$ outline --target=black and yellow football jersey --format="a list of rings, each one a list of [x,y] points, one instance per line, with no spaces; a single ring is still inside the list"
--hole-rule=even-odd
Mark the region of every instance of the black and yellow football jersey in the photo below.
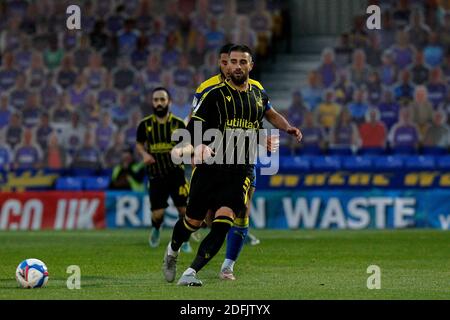
[[[171,151],[177,142],[171,140],[172,133],[178,129],[185,129],[186,127],[184,121],[170,113],[166,122],[162,123],[158,122],[155,115],[151,115],[143,119],[138,126],[136,141],[144,145],[148,153],[155,157],[156,163],[149,166],[149,177],[159,177],[167,175],[175,169],[180,167],[184,169],[183,165],[177,165],[172,162],[171,155]]]

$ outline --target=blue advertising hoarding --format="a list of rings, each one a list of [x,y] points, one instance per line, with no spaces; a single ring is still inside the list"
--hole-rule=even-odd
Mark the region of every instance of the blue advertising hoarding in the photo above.
[[[450,191],[442,189],[429,191],[412,189],[398,190],[375,189],[366,191],[346,190],[316,190],[299,191],[256,191],[252,205],[251,222],[252,228],[287,229],[391,229],[414,228],[434,228],[448,230],[450,226]],[[107,192],[105,197],[106,205],[106,228],[142,228],[151,226],[149,198],[147,194],[143,193],[117,192]],[[172,228],[179,216],[173,204],[169,201],[170,206],[166,209],[165,226]]]
[[[362,188],[366,189],[379,188],[399,189],[406,188],[412,188],[429,189],[440,188],[445,189],[450,188],[450,172],[442,171],[407,171],[401,170],[388,172],[388,171],[375,172],[363,171],[338,171],[304,172],[281,170],[278,174],[270,176],[258,176],[257,181],[257,188],[267,190],[288,190],[309,189],[323,188],[330,189],[353,189],[358,190]]]
[[[150,204],[148,194],[135,192],[118,192],[106,192],[105,202],[106,214],[106,222],[107,228],[145,228],[151,226],[151,217]],[[169,205],[165,213],[164,226],[169,227],[173,227],[178,219],[178,213],[171,199],[168,201]]]

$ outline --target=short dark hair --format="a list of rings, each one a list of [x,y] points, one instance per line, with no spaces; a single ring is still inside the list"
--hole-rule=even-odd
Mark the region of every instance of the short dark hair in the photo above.
[[[248,46],[244,45],[235,45],[230,48],[228,53],[230,54],[232,52],[237,52],[248,53],[252,58],[253,60],[253,53],[251,49]]]
[[[169,91],[164,87],[158,87],[154,88],[152,92],[152,97],[154,93],[158,91],[165,91],[167,94],[170,101],[171,99],[171,95]]]
[[[221,47],[219,51],[219,55],[224,54],[228,54],[231,48],[235,46],[236,45],[232,43],[228,43]]]

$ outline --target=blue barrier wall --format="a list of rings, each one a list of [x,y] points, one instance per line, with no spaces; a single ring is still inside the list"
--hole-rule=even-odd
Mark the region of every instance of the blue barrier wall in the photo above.
[[[254,197],[251,224],[253,228],[296,229],[390,229],[415,228],[428,228],[449,229],[450,219],[450,190],[442,190],[424,191],[410,189],[400,190],[391,190],[375,189],[370,191],[320,190],[296,191],[257,191]],[[143,193],[115,192],[106,192],[106,228],[141,227],[149,227],[151,223],[148,196]],[[178,214],[171,202],[165,218],[166,227],[172,227],[176,221]]]

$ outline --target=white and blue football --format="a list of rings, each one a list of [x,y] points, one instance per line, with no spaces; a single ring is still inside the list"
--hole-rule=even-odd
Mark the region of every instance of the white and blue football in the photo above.
[[[31,258],[25,260],[20,263],[16,270],[16,278],[19,285],[23,288],[39,288],[43,287],[47,284],[49,275],[48,270],[45,264],[40,260]]]

